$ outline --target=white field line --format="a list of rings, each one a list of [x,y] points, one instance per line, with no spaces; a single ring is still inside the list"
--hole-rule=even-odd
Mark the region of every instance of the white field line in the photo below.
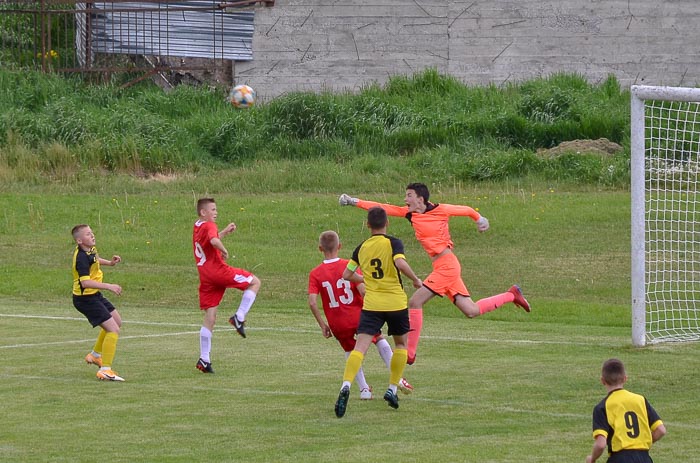
[[[518,339],[500,339],[498,343],[524,345],[551,345],[590,346],[590,341],[544,340]],[[495,341],[491,338],[485,338],[465,336],[448,336],[422,335],[420,339],[427,339],[439,341],[490,343]],[[14,314],[0,314],[0,318],[16,318],[50,320],[87,322],[84,317],[52,316]],[[128,320],[123,322],[123,326],[134,325],[140,325],[170,327],[199,328],[202,324],[192,323],[153,322]],[[0,345],[0,349],[32,347],[93,342],[94,338],[85,340],[71,340],[41,343],[6,345]],[[256,327],[249,327],[246,331],[289,332],[293,333],[316,334],[318,330],[286,328]],[[198,334],[198,331],[187,331],[185,332],[125,336],[120,336],[120,339],[136,339]],[[234,327],[220,326],[217,330],[233,331]]]
[[[590,414],[559,413],[541,409],[531,409],[496,406],[488,406],[483,401],[479,401],[479,409],[481,412],[484,408],[499,412],[526,414],[531,415],[531,414],[550,417],[580,419],[590,419]],[[282,391],[275,391],[251,389],[241,389],[198,387],[192,387],[193,390],[217,392],[225,392],[229,394],[271,396],[307,396],[311,394],[302,392],[298,392],[290,390]],[[449,400],[418,397],[415,393],[408,398],[404,398],[405,401],[430,403],[440,406],[460,406],[468,408],[474,406],[474,402],[450,399]],[[700,424],[694,423],[671,422],[664,420],[665,425],[675,428],[682,428],[696,430],[700,430]],[[328,394],[322,393],[312,395],[325,398]],[[405,397],[401,393],[399,397]]]
[[[196,386],[187,390],[222,392],[246,396],[275,396],[279,397],[300,396],[313,396],[325,399],[329,395],[325,393],[316,393],[300,392],[292,390],[276,391],[264,390],[247,388],[243,389],[239,388],[217,388]],[[558,413],[540,409],[530,409],[496,406],[488,407],[481,401],[479,405],[481,411],[485,407],[497,412],[516,413],[562,418],[571,418],[576,420],[589,419],[591,414]],[[472,407],[474,402],[451,399],[447,400],[424,398],[413,393],[406,401],[428,403],[440,406],[455,406]],[[0,378],[57,382],[55,381],[76,382],[74,378],[66,378],[24,375],[0,374]],[[700,431],[700,424],[664,420],[665,425],[672,427]]]
[[[494,409],[514,413],[536,414],[546,416],[569,417],[577,419],[589,418],[589,414],[583,415],[554,413],[541,410],[534,410],[494,407]],[[227,391],[233,394],[286,396],[293,395],[308,395],[308,393],[289,391],[269,391],[253,389],[231,389]],[[7,345],[0,345],[0,349],[21,348],[54,345],[62,345],[94,342],[93,338],[82,340],[71,340],[43,343]],[[11,314],[0,314],[0,318],[24,318],[50,320],[58,320],[86,322],[83,317],[66,317]],[[580,342],[517,340],[499,340],[503,343],[543,345],[544,344],[580,345],[587,346],[591,344]],[[414,395],[409,400],[440,405],[472,405],[472,403],[453,399],[443,400],[418,397]],[[162,322],[128,321],[123,325],[140,325],[182,327],[199,327],[200,324]],[[423,338],[444,341],[479,342],[494,342],[493,339],[443,336],[423,336]],[[199,331],[183,331],[180,332],[131,336],[120,336],[120,339],[133,339],[152,338],[169,336],[196,335]],[[316,334],[318,330],[313,330],[273,328],[249,328],[253,331],[290,332]],[[29,380],[48,380],[54,382],[62,379],[53,377],[21,375],[4,375],[0,374],[0,378],[17,378]],[[700,430],[700,424],[673,422],[665,422],[675,428],[683,428],[693,430]],[[192,389],[205,391],[210,390],[222,390],[202,387],[196,387]],[[74,382],[73,378],[66,378],[65,381]],[[233,331],[233,327],[221,329]],[[318,395],[325,397],[325,393]]]
[[[45,346],[90,343],[95,342],[94,338],[89,339],[79,340],[72,340],[49,342],[26,344],[0,345],[0,349],[25,348],[31,348]],[[199,331],[189,331],[187,332],[179,332],[173,333],[155,334],[132,336],[120,336],[120,340],[129,339],[134,339],[151,338],[172,336],[189,335],[195,335],[199,333]]]

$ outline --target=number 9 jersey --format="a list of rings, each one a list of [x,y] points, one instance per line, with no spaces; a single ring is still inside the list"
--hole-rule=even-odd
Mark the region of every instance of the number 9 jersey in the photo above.
[[[219,250],[211,244],[211,239],[219,237],[216,223],[199,220],[194,224],[193,235],[193,250],[200,280],[199,291],[200,309],[204,310],[213,307],[218,306],[222,299],[226,288],[235,288],[243,291],[249,287],[253,279],[253,275],[245,270],[227,265],[223,259]]]
[[[624,389],[617,389],[610,392],[593,410],[593,437],[600,435],[606,437],[609,453],[614,454],[619,452],[636,451],[648,451],[652,444],[652,431],[663,423],[659,416],[644,396],[636,394]]]

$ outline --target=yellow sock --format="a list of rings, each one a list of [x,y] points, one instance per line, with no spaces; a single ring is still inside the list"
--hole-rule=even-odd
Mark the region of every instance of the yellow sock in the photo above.
[[[349,355],[347,359],[344,373],[343,377],[343,381],[352,382],[357,374],[362,365],[363,360],[365,356],[360,351],[353,350]]]
[[[93,351],[96,353],[101,354],[103,349],[103,344],[107,331],[100,327],[100,331],[98,335],[97,339],[93,348]]]
[[[103,349],[102,353],[103,367],[109,367],[111,366],[115,356],[118,337],[118,334],[114,332],[107,332],[105,335],[102,347]]]
[[[394,385],[398,385],[402,377],[405,368],[408,355],[406,349],[396,349],[393,354],[391,362],[390,371],[390,384]]]

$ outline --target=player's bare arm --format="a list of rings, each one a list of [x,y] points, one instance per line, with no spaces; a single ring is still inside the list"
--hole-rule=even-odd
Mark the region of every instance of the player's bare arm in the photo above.
[[[89,279],[85,280],[81,280],[81,285],[85,288],[89,288],[102,290],[106,290],[110,291],[119,296],[122,292],[121,286],[116,284],[111,284],[102,282],[98,282],[94,280]]]
[[[220,231],[219,232],[219,236],[222,238],[227,235],[235,231],[236,231],[237,227],[235,223],[231,222],[233,223],[230,223],[224,228]]]
[[[606,438],[601,435],[597,435],[594,442],[591,452],[586,458],[586,463],[595,463],[598,458],[602,455],[607,445]]]
[[[652,431],[652,442],[656,442],[666,435],[666,429],[664,424],[660,424],[659,426]]]
[[[366,294],[366,288],[364,282],[358,284],[357,288],[360,295],[364,298]]]
[[[394,259],[394,261],[397,268],[405,275],[412,280],[414,288],[418,289],[418,288],[422,287],[422,283],[421,279],[417,277],[417,276],[410,266],[406,260],[401,258]]]
[[[344,278],[354,283],[359,284],[364,284],[364,277],[356,272],[353,272],[351,276],[348,278]]]
[[[353,276],[357,273],[353,271],[347,268],[345,268],[343,273],[342,278],[349,281],[352,281]]]
[[[110,259],[112,260],[103,259],[105,258],[98,257],[100,265],[109,266],[114,266],[122,261],[121,257],[117,255],[115,255]]]
[[[321,312],[318,307],[317,300],[318,294],[308,294],[308,302],[310,309],[320,328],[324,337],[328,338],[332,337],[332,333],[330,328],[321,314]]]
[[[219,250],[224,260],[228,259],[229,254],[226,248],[223,244],[220,238],[212,238],[210,242],[213,247]]]

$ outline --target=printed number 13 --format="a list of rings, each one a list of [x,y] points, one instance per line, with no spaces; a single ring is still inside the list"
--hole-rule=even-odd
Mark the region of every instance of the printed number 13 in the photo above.
[[[335,297],[334,289],[330,282],[326,281],[322,281],[322,286],[326,289],[329,299],[329,306],[332,308],[338,308],[340,305],[340,303],[347,305],[352,303],[354,298],[351,288],[351,283],[347,280],[342,279],[338,279],[336,283],[337,288],[344,292],[339,297],[337,301]]]

